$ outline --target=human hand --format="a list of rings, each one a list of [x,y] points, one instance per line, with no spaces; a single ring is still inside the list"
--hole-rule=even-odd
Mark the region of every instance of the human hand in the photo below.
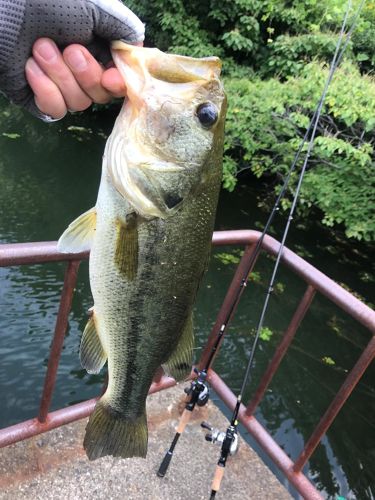
[[[123,39],[130,43],[141,43],[144,35],[144,27],[140,20],[118,0],[64,0],[64,2],[43,2],[36,0],[25,0],[25,6],[21,7],[22,1],[17,2],[10,10],[8,1],[0,0],[0,88],[10,100],[21,105],[40,118],[47,120],[62,118],[68,109],[76,111],[84,109],[93,102],[106,102],[113,96],[124,95],[125,89],[124,84],[115,68],[104,70],[98,60],[106,64],[110,59],[108,40]],[[19,32],[1,35],[1,18],[12,25],[19,22]],[[62,54],[58,48],[66,47]],[[29,87],[25,78],[25,72],[29,83]]]
[[[82,111],[88,108],[93,102],[103,104],[108,102],[114,97],[121,97],[126,95],[126,89],[124,81],[117,69],[113,67],[106,69],[100,64],[84,46],[76,44],[70,45],[61,53],[55,42],[47,38],[41,38],[34,43],[33,50],[33,57],[28,59],[26,66],[26,78],[33,92],[36,105],[42,113],[56,119],[62,118],[69,111]]]

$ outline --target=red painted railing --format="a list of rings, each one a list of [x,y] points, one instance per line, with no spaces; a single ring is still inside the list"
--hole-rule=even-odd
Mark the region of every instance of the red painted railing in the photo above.
[[[281,262],[304,280],[307,285],[306,290],[251,400],[246,407],[242,404],[239,416],[239,420],[305,499],[320,499],[321,495],[301,471],[373,359],[375,355],[375,312],[315,268],[286,248],[283,251]],[[302,320],[309,308],[316,293],[322,294],[370,330],[372,337],[314,430],[295,462],[291,460],[256,419],[253,415],[290,345]],[[87,258],[88,254],[70,255],[58,253],[55,242],[0,245],[0,267],[29,264],[38,264],[48,262],[67,261],[67,266],[56,324],[38,416],[34,419],[0,430],[0,448],[60,426],[88,416],[93,410],[96,400],[94,399],[49,413],[49,409],[55,385],[57,370],[67,327],[69,314],[80,261]],[[208,357],[219,330],[234,301],[240,283],[260,236],[259,231],[227,231],[214,233],[213,244],[244,246],[245,251],[238,266],[204,350],[199,364],[203,365]],[[236,397],[215,371],[209,370],[209,380],[213,388],[227,406],[232,410],[236,403]],[[160,370],[154,380],[149,393],[173,386],[176,382],[167,376]],[[267,235],[262,242],[262,249],[270,255],[277,255],[280,243]]]

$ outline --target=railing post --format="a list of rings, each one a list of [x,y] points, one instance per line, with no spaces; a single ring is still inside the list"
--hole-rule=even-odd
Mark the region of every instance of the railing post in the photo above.
[[[251,400],[246,409],[246,415],[252,415],[254,411],[263,397],[270,383],[290,345],[300,324],[309,308],[316,292],[315,288],[313,286],[309,285],[306,290],[304,295],[299,304],[287,329],[285,332],[283,337],[276,350],[274,355],[267,368],[260,382],[252,400]]]
[[[78,270],[80,261],[70,261],[67,266],[65,273],[64,282],[59,309],[56,321],[54,337],[52,342],[45,379],[38,418],[38,421],[42,423],[46,422],[49,409],[55,384],[58,367],[66,331],[68,324],[68,319],[71,308],[73,293],[76,283]]]
[[[373,336],[355,365],[352,369],[339,390],[306,444],[303,451],[295,462],[294,469],[296,472],[300,472],[316,448],[322,438],[332,423],[364,373],[371,362],[374,358],[375,354],[375,336]]]
[[[246,287],[239,288],[241,284],[248,265],[251,258],[252,260],[256,247],[256,243],[245,246],[245,250],[240,262],[236,269],[235,273],[217,317],[214,325],[209,336],[200,360],[198,364],[201,370],[206,365],[220,330],[227,317],[228,312],[236,300],[237,294],[240,289],[240,297]],[[228,320],[227,323],[230,322],[236,310],[236,307],[234,307]],[[256,262],[257,258],[256,257],[248,274],[250,274]],[[220,348],[219,345],[215,354],[215,358]]]

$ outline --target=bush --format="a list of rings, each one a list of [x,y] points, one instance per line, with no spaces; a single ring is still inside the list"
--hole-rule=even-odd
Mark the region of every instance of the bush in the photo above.
[[[362,77],[354,64],[347,62],[337,72],[328,93],[314,146],[313,152],[301,191],[300,209],[306,213],[311,206],[317,206],[322,212],[322,220],[324,224],[344,223],[347,236],[368,240],[375,237],[374,217],[374,173],[375,81],[369,77]],[[277,79],[251,81],[247,79],[227,79],[226,86],[229,97],[229,104],[225,158],[225,177],[227,186],[232,190],[235,184],[233,165],[238,165],[238,169],[249,168],[258,177],[271,173],[282,178],[288,171],[317,104],[327,76],[328,70],[324,64],[314,62],[305,66],[300,76],[290,78],[283,84]],[[296,182],[296,174],[292,179],[291,192]],[[289,206],[286,200],[284,207]]]
[[[127,5],[140,15],[147,25],[147,44],[157,46],[162,50],[194,56],[217,55],[223,59],[223,73],[229,99],[229,107],[226,134],[223,182],[225,189],[235,189],[237,174],[246,168],[259,177],[270,174],[280,180],[291,165],[294,155],[319,99],[327,73],[325,65],[332,57],[347,4],[341,0],[303,0],[211,0],[203,1],[163,0],[128,0]],[[312,157],[301,194],[300,210],[306,213],[311,206],[317,206],[322,212],[322,221],[328,225],[344,223],[347,236],[368,240],[374,237],[371,190],[375,177],[373,164],[375,82],[364,73],[374,71],[375,55],[375,2],[367,0],[346,57],[346,63],[337,74],[329,92]],[[353,0],[348,27],[361,0]]]

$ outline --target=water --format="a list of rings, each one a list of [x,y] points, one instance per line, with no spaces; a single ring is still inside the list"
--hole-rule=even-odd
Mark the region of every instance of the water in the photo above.
[[[94,205],[100,176],[101,159],[106,137],[113,125],[113,112],[74,117],[47,126],[3,104],[0,109],[0,242],[16,242],[55,240],[74,218]],[[370,337],[369,333],[322,297],[316,297],[256,416],[290,456],[296,458],[315,425]],[[2,396],[0,428],[36,416],[64,274],[64,264],[49,264],[40,266],[25,266],[0,269],[0,392]],[[365,375],[310,461],[307,473],[327,498],[374,498],[375,429],[374,414],[375,408],[374,369],[373,365]],[[336,281],[343,282],[361,296],[371,301],[374,279],[369,247],[347,240],[339,233],[320,227],[313,213],[308,225],[297,219],[286,244]],[[86,311],[92,305],[87,274],[87,262],[81,267],[66,339],[59,369],[52,410],[98,395],[103,376],[90,376],[80,367],[78,357],[79,339],[87,318]],[[258,280],[245,294],[215,367],[235,393],[239,389],[270,274],[272,261],[262,256],[257,265]],[[250,396],[292,315],[305,287],[304,283],[285,269],[281,269],[277,278],[277,292],[271,299],[265,325],[270,331],[270,339],[260,341],[246,398]],[[212,325],[236,266],[228,262],[228,252],[236,259],[240,249],[216,248],[199,294],[196,310],[197,356]],[[233,193],[221,193],[216,229],[260,228],[267,216],[267,207],[261,207],[264,187],[246,182]],[[272,229],[280,238],[282,221],[281,216]]]

